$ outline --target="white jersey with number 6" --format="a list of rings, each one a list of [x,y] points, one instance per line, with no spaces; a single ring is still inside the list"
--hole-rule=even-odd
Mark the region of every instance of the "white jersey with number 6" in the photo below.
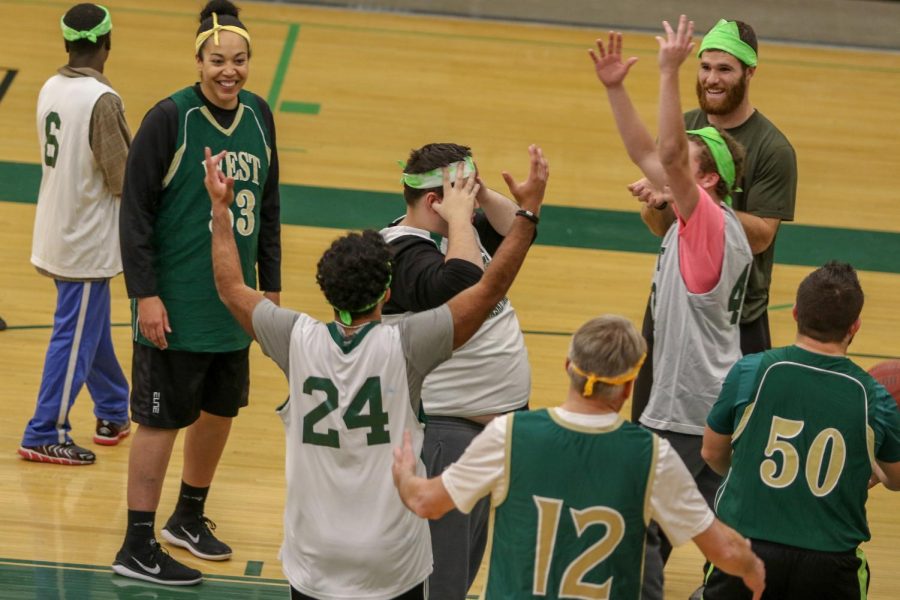
[[[90,143],[90,128],[93,109],[98,99],[106,93],[117,94],[112,88],[92,77],[70,77],[55,75],[44,84],[38,98],[37,125],[42,157],[42,176],[35,219],[31,262],[37,267],[59,277],[92,279],[111,278],[122,271],[118,233],[119,203],[108,187],[100,167],[94,159]]]

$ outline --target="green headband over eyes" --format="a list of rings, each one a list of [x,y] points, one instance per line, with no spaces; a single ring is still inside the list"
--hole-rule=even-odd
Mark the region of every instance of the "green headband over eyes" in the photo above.
[[[112,28],[111,16],[109,11],[105,6],[95,5],[104,11],[105,15],[103,20],[97,25],[89,30],[76,30],[66,25],[64,21],[65,16],[61,17],[60,23],[64,39],[71,42],[86,39],[95,44],[98,38],[110,32]]]
[[[709,149],[715,162],[718,174],[723,178],[727,185],[729,190],[733,189],[735,182],[735,167],[732,155],[725,141],[721,135],[714,127],[709,126],[701,129],[685,131],[689,135],[695,135],[700,137]],[[727,205],[732,206],[732,201],[730,192],[723,200]]]
[[[366,313],[376,307],[385,297],[390,289],[392,278],[392,273],[389,271],[388,281],[382,294],[372,303],[364,307],[350,311],[351,310],[340,309],[337,307],[333,307],[338,311],[339,319],[344,325],[349,326],[352,324],[352,314]]]
[[[443,187],[443,172],[441,167],[422,173],[403,173],[400,182],[413,189],[429,189]],[[474,161],[470,155],[461,160],[450,164],[446,167],[449,173],[449,180],[452,184],[456,179],[457,167],[460,163],[464,163],[463,177],[468,177],[476,172]]]
[[[698,59],[705,50],[719,50],[731,54],[747,66],[754,68],[757,64],[757,54],[750,45],[741,40],[736,22],[720,19],[716,25],[712,28],[702,40],[698,54]]]

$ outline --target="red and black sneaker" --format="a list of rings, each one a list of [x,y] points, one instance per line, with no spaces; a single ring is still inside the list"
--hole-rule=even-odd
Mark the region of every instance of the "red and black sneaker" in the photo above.
[[[97,419],[95,434],[93,439],[94,443],[101,445],[110,446],[117,445],[121,439],[127,437],[130,433],[130,421],[127,421],[123,424],[116,423],[103,419]]]
[[[93,464],[96,458],[93,452],[77,445],[70,440],[63,444],[53,444],[34,446],[19,446],[18,454],[29,461],[50,463],[64,465],[86,465]]]

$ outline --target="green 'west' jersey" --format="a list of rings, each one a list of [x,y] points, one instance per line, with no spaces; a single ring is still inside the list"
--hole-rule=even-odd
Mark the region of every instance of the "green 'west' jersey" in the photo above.
[[[729,373],[718,400],[708,418],[710,428],[720,434],[732,434],[732,466],[717,495],[716,510],[718,517],[745,536],[812,550],[836,552],[850,551],[870,537],[866,516],[867,483],[872,473],[871,462],[875,458],[887,462],[900,461],[900,414],[895,403],[882,386],[846,357],[813,353],[794,345],[744,357]]]
[[[645,429],[621,420],[607,428],[587,428],[561,422],[548,410],[509,414],[507,430],[508,495],[493,509],[490,563],[484,597],[489,600],[535,598],[609,598],[615,600],[637,600],[640,596],[646,525],[649,519],[649,499],[657,453],[657,438]]]
[[[172,331],[166,335],[170,349],[198,352],[229,352],[247,347],[251,340],[220,301],[215,287],[211,259],[211,206],[204,184],[205,169],[204,148],[208,145],[214,154],[224,150],[228,151],[220,166],[226,175],[234,178],[235,200],[231,207],[233,226],[245,283],[256,288],[256,268],[261,202],[269,168],[271,135],[252,95],[242,90],[238,95],[239,105],[232,125],[226,129],[220,126],[193,88],[188,87],[170,96],[178,108],[178,146],[163,184],[154,230],[155,270],[158,277],[159,294],[168,312]],[[137,341],[152,346],[135,327]]]

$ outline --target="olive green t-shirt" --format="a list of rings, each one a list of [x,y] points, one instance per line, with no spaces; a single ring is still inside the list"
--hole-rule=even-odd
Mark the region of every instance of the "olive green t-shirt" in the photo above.
[[[793,221],[797,183],[797,169],[795,152],[787,138],[760,111],[755,111],[749,119],[739,126],[726,131],[745,147],[744,177],[737,183],[741,191],[732,194],[734,209],[752,214],[758,217],[777,218],[783,221]],[[768,302],[775,251],[775,238],[772,243],[763,253],[755,255],[749,279],[741,317],[741,323],[753,322],[765,312]],[[700,108],[684,113],[686,129],[698,129],[710,125],[706,115]]]

